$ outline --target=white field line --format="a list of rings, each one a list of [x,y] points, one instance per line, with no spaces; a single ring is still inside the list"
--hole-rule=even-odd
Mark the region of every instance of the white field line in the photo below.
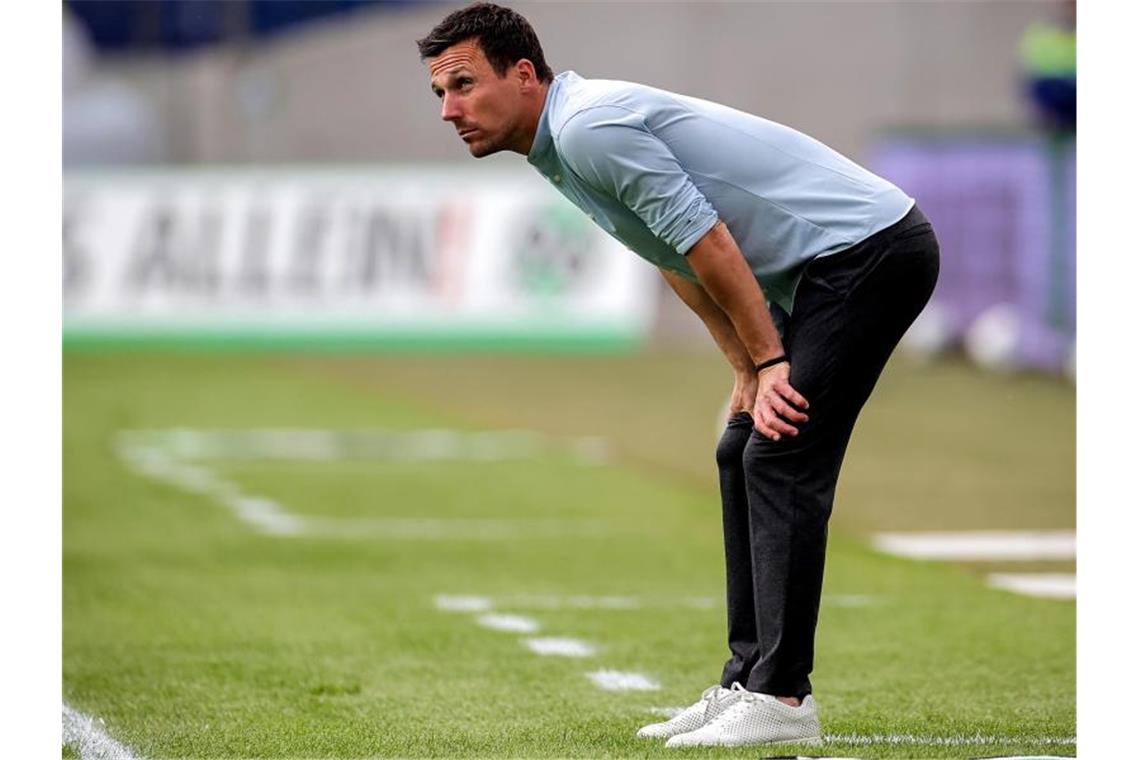
[[[1076,537],[1074,531],[974,531],[963,532],[879,533],[873,539],[873,546],[886,553],[917,559],[957,561],[1007,561],[1070,560],[1076,558]]]
[[[660,685],[652,679],[640,673],[611,670],[599,670],[585,674],[600,688],[611,691],[636,690],[641,691],[650,691],[660,689]]]
[[[1030,596],[1055,599],[1075,599],[1077,594],[1077,582],[1075,574],[1048,573],[995,573],[987,576],[987,582],[991,587],[1010,591]]]
[[[1028,744],[1051,746],[1072,746],[1076,744],[1076,737],[1036,737],[1014,736],[1007,737],[981,734],[950,736],[937,736],[906,734],[825,734],[823,738],[826,742],[863,746],[869,746],[882,744],[893,745],[938,746],[990,746]]]
[[[269,499],[253,497],[242,494],[235,485],[215,475],[203,467],[178,461],[161,451],[130,444],[121,444],[118,450],[122,458],[137,473],[178,486],[187,491],[211,498],[225,506],[239,519],[265,534],[279,536],[295,536],[306,532],[304,519],[286,512],[281,506]]]
[[[267,457],[291,454],[301,459],[306,451],[314,457],[333,441],[356,441],[356,448],[335,449],[343,453],[362,450],[372,439],[363,434],[333,434],[329,431],[278,431],[248,431],[244,433],[220,434],[186,430],[169,433],[126,432],[120,435],[117,446],[120,457],[137,473],[215,500],[241,520],[262,534],[280,537],[301,536],[338,539],[457,540],[496,540],[524,538],[601,536],[607,532],[604,522],[587,520],[463,518],[348,518],[304,517],[292,514],[272,499],[244,494],[237,486],[193,461],[208,454],[219,457],[231,454],[254,458],[250,452]],[[447,446],[437,442],[453,440],[442,431],[420,431],[418,446],[421,454],[446,452]],[[465,434],[466,447],[474,447],[475,456],[487,460],[504,452],[496,450],[479,454],[478,444],[471,444],[493,434]],[[514,440],[523,433],[511,433],[506,440]]]
[[[475,621],[482,626],[494,630],[519,633],[535,633],[539,631],[541,626],[536,620],[524,616],[489,613],[478,616]]]
[[[453,595],[437,594],[434,598],[435,605],[439,610],[461,612],[481,612],[491,610],[493,605],[492,600],[487,597],[464,595]]]
[[[177,460],[188,461],[215,460],[289,460],[312,461],[377,460],[393,462],[474,461],[479,462],[532,459],[565,456],[582,465],[605,464],[610,458],[608,442],[600,437],[584,437],[562,441],[532,431],[518,430],[470,432],[443,429],[402,431],[378,430],[263,429],[220,431],[185,429],[161,431],[125,431],[120,435],[127,444],[160,451]]]
[[[484,596],[445,594],[436,594],[433,602],[439,610],[450,612],[476,612],[475,622],[481,626],[494,630],[512,633],[533,634],[540,630],[541,624],[536,620],[527,616],[488,611],[494,608],[494,598]],[[520,643],[532,652],[539,655],[583,658],[596,656],[598,649],[593,643],[570,637],[547,637],[527,636],[520,639]],[[595,685],[605,690],[657,690],[661,685],[644,674],[604,669],[585,674]],[[603,597],[610,600],[619,599],[623,602],[621,609],[626,609],[627,597]],[[569,597],[579,601],[593,597]],[[561,597],[540,597],[546,601]]]
[[[561,637],[523,638],[522,643],[533,652],[540,655],[551,656],[578,657],[589,657],[595,655],[597,650],[595,646],[587,642],[578,639]]]
[[[93,718],[75,710],[64,703],[62,709],[62,743],[73,748],[82,760],[136,760],[136,756],[126,747],[112,738],[106,731],[102,720]]]

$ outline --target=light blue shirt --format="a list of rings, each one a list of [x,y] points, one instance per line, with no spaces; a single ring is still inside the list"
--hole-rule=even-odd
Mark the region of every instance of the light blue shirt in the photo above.
[[[728,228],[769,300],[790,312],[799,275],[810,260],[846,249],[903,218],[915,202],[898,188],[812,138],[786,126],[712,102],[628,82],[585,79],[570,71],[558,75],[551,84],[528,160],[571,201],[611,235],[651,263],[698,281],[684,254],[721,219]]]

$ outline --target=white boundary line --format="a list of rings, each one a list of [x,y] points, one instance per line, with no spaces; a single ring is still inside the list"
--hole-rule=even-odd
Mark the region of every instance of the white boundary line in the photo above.
[[[485,596],[446,594],[436,594],[433,598],[434,605],[439,611],[473,613],[474,623],[489,629],[516,634],[533,634],[541,630],[542,625],[532,617],[495,611],[494,598]],[[519,643],[531,652],[540,656],[556,656],[578,658],[596,657],[599,647],[593,643],[572,637],[540,636],[529,635],[519,639]],[[650,677],[640,673],[604,669],[583,674],[599,688],[610,691],[638,690],[651,691],[661,689],[660,684]],[[529,597],[518,595],[504,599],[537,598],[547,602],[565,599],[619,601],[618,609],[628,609],[630,603],[637,601],[630,597],[559,597],[555,596]]]
[[[102,720],[91,717],[75,710],[65,703],[62,707],[62,744],[73,748],[83,760],[139,760],[136,756],[125,746],[112,738],[106,731]]]
[[[992,587],[1030,596],[1054,599],[1075,599],[1077,594],[1077,579],[1075,574],[1051,573],[994,573],[987,576],[987,583]]]
[[[541,625],[535,619],[524,616],[494,613],[486,613],[476,618],[476,622],[482,626],[494,630],[516,633],[536,633],[541,629]]]
[[[874,536],[873,543],[876,549],[891,554],[916,559],[951,561],[1008,561],[1071,560],[1076,558],[1076,533],[1070,529],[1049,531],[991,531],[945,532],[883,533]]]
[[[187,491],[214,499],[232,512],[239,519],[265,534],[279,536],[295,536],[304,532],[304,520],[288,513],[278,504],[268,499],[251,497],[241,493],[237,487],[201,466],[180,462],[161,450],[127,442],[121,439],[118,449],[121,458],[138,474],[175,485]]]
[[[436,608],[443,611],[458,612],[486,612],[492,610],[493,602],[489,597],[466,595],[437,594],[434,598]]]
[[[116,439],[120,457],[138,474],[176,485],[182,489],[214,499],[260,533],[278,537],[302,536],[337,539],[459,540],[495,540],[544,537],[595,537],[608,532],[604,522],[596,520],[461,518],[356,518],[308,517],[292,514],[272,499],[244,494],[236,485],[220,477],[196,462],[209,458],[329,461],[341,458],[379,458],[389,461],[418,461],[446,459],[491,460],[533,458],[557,453],[557,447],[538,434],[521,431],[466,433],[433,430],[396,433],[389,431],[257,430],[224,432],[176,430],[172,431],[125,431]],[[602,439],[584,438],[570,443],[570,451],[579,463],[598,464],[604,461],[605,443]]]
[[[522,640],[523,645],[536,654],[544,656],[580,657],[592,657],[598,652],[595,646],[583,640],[569,637],[533,637]]]
[[[126,445],[155,450],[180,461],[225,460],[233,461],[268,460],[318,461],[377,460],[403,463],[411,462],[460,461],[486,462],[512,460],[528,460],[565,456],[578,464],[592,466],[606,463],[610,458],[609,445],[604,438],[590,436],[559,440],[534,431],[521,430],[477,431],[472,432],[444,429],[395,430],[373,429],[348,430],[263,428],[259,429],[229,430],[182,429],[121,431],[119,440]]]
[[[653,691],[661,688],[657,682],[645,675],[640,673],[605,669],[587,673],[586,676],[600,688],[609,691],[623,691],[627,690],[644,691]]]

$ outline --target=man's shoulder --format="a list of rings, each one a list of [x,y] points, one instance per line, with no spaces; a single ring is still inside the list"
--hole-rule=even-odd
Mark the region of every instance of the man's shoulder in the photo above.
[[[588,79],[569,71],[559,75],[561,81],[560,96],[557,106],[550,114],[551,129],[555,136],[561,135],[572,121],[577,126],[591,123],[596,120],[610,118],[615,114],[636,113],[644,107],[646,89],[643,85],[618,80]]]

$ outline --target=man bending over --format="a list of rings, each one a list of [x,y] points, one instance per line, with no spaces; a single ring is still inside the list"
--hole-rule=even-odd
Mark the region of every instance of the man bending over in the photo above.
[[[600,227],[657,267],[677,295],[701,318],[735,373],[725,431],[716,450],[723,509],[730,658],[702,698],[671,720],[642,727],[638,736],[668,739],[667,747],[821,741],[821,732],[810,680],[829,517],[842,461],[854,424],[897,342],[928,301],[938,276],[938,244],[930,223],[903,191],[805,134],[777,123],[718,104],[634,83],[586,79],[569,70],[554,77],[530,23],[513,10],[485,2],[451,13],[418,44],[442,113],[475,158],[506,150],[519,153]]]

